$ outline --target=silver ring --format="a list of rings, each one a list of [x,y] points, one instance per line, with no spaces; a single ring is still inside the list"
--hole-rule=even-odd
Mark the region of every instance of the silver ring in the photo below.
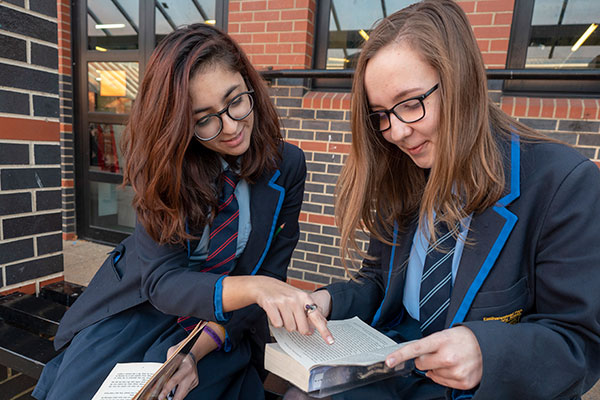
[[[305,307],[305,312],[307,316],[311,313],[317,310],[318,306],[314,303],[310,304],[306,304]]]

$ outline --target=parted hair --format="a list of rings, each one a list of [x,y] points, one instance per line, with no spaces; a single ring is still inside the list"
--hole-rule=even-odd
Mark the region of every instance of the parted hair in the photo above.
[[[211,222],[211,218],[217,205],[218,193],[222,184],[219,178],[222,167],[218,154],[202,145],[194,136],[191,97],[189,92],[190,80],[196,73],[201,73],[208,67],[224,68],[241,74],[249,88],[254,89],[254,123],[249,150],[239,159],[240,177],[252,184],[264,173],[275,168],[280,159],[279,146],[282,140],[277,112],[271,102],[263,81],[239,46],[226,34],[214,27],[203,24],[193,24],[178,29],[166,36],[155,49],[150,59],[122,141],[122,150],[126,160],[123,184],[130,184],[134,191],[133,205],[136,211],[138,220],[154,240],[160,243],[179,244],[192,237],[186,229],[186,224],[192,227],[202,227]],[[230,164],[238,160],[225,158]]]
[[[538,134],[505,114],[489,99],[484,62],[465,12],[453,0],[424,0],[392,14],[378,23],[363,46],[354,75],[351,111],[352,146],[348,159],[339,177],[336,193],[336,219],[341,235],[341,252],[343,261],[351,248],[364,256],[356,243],[356,229],[365,230],[388,244],[394,221],[403,229],[419,218],[419,223],[427,226],[432,234],[430,240],[435,241],[434,215],[449,226],[453,226],[470,213],[480,212],[493,205],[501,198],[506,185],[502,157],[498,144],[498,136],[509,137],[511,130],[530,138],[540,138]],[[386,141],[380,133],[374,131],[368,117],[370,110],[364,84],[365,70],[369,61],[381,48],[403,42],[421,55],[422,59],[436,70],[439,76],[440,115],[438,124],[435,161],[428,175],[395,145]]]

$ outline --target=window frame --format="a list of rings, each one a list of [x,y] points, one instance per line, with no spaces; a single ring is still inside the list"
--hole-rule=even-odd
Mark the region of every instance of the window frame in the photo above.
[[[544,79],[528,80],[504,80],[503,93],[507,95],[512,95],[546,97],[585,97],[596,98],[600,90],[600,80],[548,80]],[[532,29],[532,22],[535,0],[515,0],[506,66],[507,69],[531,69],[525,67],[526,57]],[[575,71],[595,70],[582,68]],[[550,73],[554,69],[548,69]]]

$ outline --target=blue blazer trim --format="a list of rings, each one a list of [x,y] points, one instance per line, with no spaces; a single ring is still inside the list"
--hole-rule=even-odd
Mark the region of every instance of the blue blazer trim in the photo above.
[[[371,326],[375,326],[379,320],[381,315],[382,309],[387,295],[391,280],[393,264],[395,255],[397,239],[398,230],[398,226],[396,222],[394,222],[393,240],[393,244],[390,259],[388,271],[388,275],[386,287],[383,299],[372,321]]]
[[[461,304],[450,325],[451,327],[458,323],[462,323],[467,314],[476,295],[492,268],[507,240],[518,219],[518,217],[507,209],[505,207],[520,196],[520,145],[518,136],[513,132],[511,142],[511,191],[497,202],[497,205],[492,208],[495,212],[502,216],[506,221],[492,248],[488,254],[481,268],[467,292]]]
[[[269,181],[268,186],[280,192],[278,201],[273,217],[272,225],[266,247],[257,264],[251,273],[251,275],[255,275],[260,268],[267,254],[271,244],[274,234],[276,227],[277,220],[282,206],[285,195],[285,188],[275,183],[277,179],[281,174],[280,170],[276,170],[273,176]]]

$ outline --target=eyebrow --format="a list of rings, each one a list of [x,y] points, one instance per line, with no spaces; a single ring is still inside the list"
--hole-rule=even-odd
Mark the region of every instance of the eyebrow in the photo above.
[[[241,84],[237,83],[239,84],[235,84],[228,88],[224,95],[222,99],[223,101],[227,99],[230,96],[233,91],[240,87]],[[194,115],[198,113],[210,110],[210,107],[206,107],[202,108],[199,108],[192,111],[193,116]]]
[[[393,104],[395,105],[399,102],[404,100],[399,100],[409,95],[407,94],[413,92],[417,92],[422,89],[424,94],[425,93],[427,89],[417,88],[409,88],[411,89],[404,90],[400,92],[396,95],[393,98]],[[381,108],[385,108],[384,106],[378,105],[368,104],[371,109]],[[408,97],[410,98],[415,97],[420,95],[418,94],[413,95],[415,96]]]

